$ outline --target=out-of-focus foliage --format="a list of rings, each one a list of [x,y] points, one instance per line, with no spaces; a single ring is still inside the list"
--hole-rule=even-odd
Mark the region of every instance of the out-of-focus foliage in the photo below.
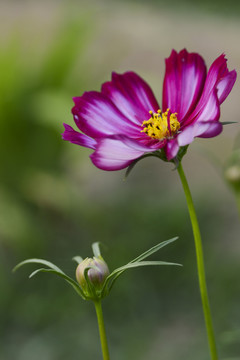
[[[0,83],[0,271],[0,360],[61,360],[79,358],[90,359],[99,358],[99,346],[95,315],[91,304],[81,302],[71,289],[53,277],[43,274],[32,280],[27,280],[28,268],[12,275],[11,270],[18,262],[30,257],[45,258],[57,264],[73,277],[76,265],[68,259],[78,253],[84,257],[89,256],[90,244],[96,240],[106,244],[104,257],[112,270],[159,242],[179,234],[180,238],[176,245],[161,252],[162,260],[182,263],[184,268],[141,269],[127,273],[103,303],[112,359],[188,359],[201,360],[207,357],[208,352],[197,283],[194,246],[184,198],[179,185],[176,181],[177,174],[168,165],[156,160],[143,161],[138,164],[127,180],[123,182],[124,173],[104,173],[92,167],[88,158],[89,151],[61,141],[62,122],[71,123],[72,96],[81,95],[84,90],[97,89],[98,80],[104,81],[106,68],[109,75],[112,70],[104,60],[102,69],[92,69],[93,64],[98,60],[89,61],[84,57],[97,33],[95,26],[98,14],[81,13],[78,7],[72,17],[67,10],[53,35],[43,31],[39,39],[28,30],[28,35],[19,27],[13,28],[7,42],[1,44],[0,61],[1,76]],[[233,219],[235,211],[229,198],[199,190],[194,194],[204,239],[204,248],[207,260],[207,270],[213,314],[222,357],[235,358],[240,353],[238,337],[240,325],[239,310],[239,258],[231,241],[236,238],[237,226]],[[121,46],[116,41],[108,51],[118,51],[116,58],[121,56]],[[103,54],[107,45],[101,43]]]
[[[0,127],[0,163],[1,191],[3,195],[1,203],[1,241],[10,241],[14,244],[21,247],[30,242],[35,248],[39,242],[36,237],[34,228],[40,226],[38,215],[33,209],[41,205],[58,208],[64,196],[64,180],[60,175],[62,171],[61,157],[64,145],[61,139],[62,121],[67,117],[71,107],[71,97],[76,91],[81,91],[85,81],[84,71],[79,73],[69,84],[76,61],[86,45],[88,28],[85,19],[75,21],[66,21],[61,25],[58,33],[48,46],[46,54],[42,55],[41,64],[37,62],[38,53],[34,38],[26,50],[22,32],[13,31],[9,42],[2,49],[0,57],[1,76],[0,87],[0,114],[1,118]]]
[[[223,0],[203,0],[199,1],[183,0],[177,1],[179,0],[174,0],[170,1],[166,0],[149,0],[147,4],[161,7],[168,8],[184,12],[185,11],[197,11],[210,13],[215,16],[224,14],[226,16],[240,16],[240,4],[238,0],[230,0],[227,2]],[[139,2],[139,0],[124,0],[127,2]],[[140,2],[144,2],[144,0],[140,0]],[[120,1],[116,0],[114,1]]]
[[[227,160],[225,166],[224,173],[225,179],[228,184],[232,189],[236,198],[237,205],[238,207],[239,215],[240,217],[240,134],[238,134],[238,136],[236,140],[235,141],[235,145],[230,157]]]

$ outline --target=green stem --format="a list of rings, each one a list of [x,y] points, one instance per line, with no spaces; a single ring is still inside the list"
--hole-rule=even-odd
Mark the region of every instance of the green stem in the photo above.
[[[185,194],[186,198],[193,231],[196,253],[199,284],[201,296],[204,315],[208,338],[211,356],[211,360],[217,360],[218,358],[213,327],[208,297],[206,281],[204,265],[203,253],[201,237],[200,231],[197,218],[196,213],[193,202],[189,187],[184,173],[181,163],[180,163],[177,169],[180,177]]]
[[[103,314],[102,309],[101,300],[99,300],[94,302],[96,312],[97,316],[99,330],[101,345],[102,350],[103,360],[110,360],[109,353],[107,342],[106,333],[104,323]]]

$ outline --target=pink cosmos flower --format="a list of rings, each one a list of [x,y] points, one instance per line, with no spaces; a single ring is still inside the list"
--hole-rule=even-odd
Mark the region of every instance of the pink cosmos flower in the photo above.
[[[127,72],[123,74],[112,73],[112,80],[103,84],[100,92],[92,91],[86,92],[80,97],[73,98],[75,105],[72,110],[75,122],[80,132],[74,130],[71,126],[64,124],[65,130],[63,134],[63,139],[94,150],[90,157],[94,165],[103,170],[118,170],[127,167],[136,160],[147,154],[157,154],[168,161],[173,161],[181,148],[190,144],[195,137],[208,138],[216,136],[221,133],[223,127],[220,121],[220,106],[230,92],[236,80],[236,70],[229,71],[227,67],[227,61],[224,55],[220,55],[213,63],[207,73],[203,58],[198,53],[188,53],[185,49],[177,53],[174,49],[166,61],[166,69],[163,86],[162,111],[149,85],[139,76],[133,72]]]

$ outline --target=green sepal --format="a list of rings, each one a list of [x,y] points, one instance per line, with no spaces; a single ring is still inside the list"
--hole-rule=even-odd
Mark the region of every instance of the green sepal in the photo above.
[[[79,256],[76,256],[72,258],[72,260],[77,262],[77,264],[80,264],[83,260],[83,258]]]
[[[166,154],[164,148],[161,149],[155,153],[158,153],[158,157],[165,162],[169,162],[169,161],[166,156]]]
[[[92,245],[92,247],[93,253],[95,257],[101,257],[100,246],[100,242],[94,242]]]
[[[88,290],[87,287],[84,292],[85,295],[87,299],[93,300],[97,300],[98,298],[95,289],[94,285],[91,282],[88,276],[88,272],[90,269],[94,269],[98,271],[98,269],[96,267],[92,266],[88,267],[87,266],[84,270],[84,276],[87,283]]]
[[[187,152],[188,146],[190,145],[187,145],[180,147],[178,153],[175,158],[170,161],[173,162],[175,164],[175,168],[172,170],[177,170],[178,167],[181,162],[183,157]]]
[[[176,166],[177,169],[178,165],[181,161],[183,157],[186,153],[189,145],[185,145],[185,146],[180,147],[178,152],[175,158],[171,160],[168,160],[165,152],[164,148],[160,149],[160,150],[155,152],[156,155],[154,155],[160,158],[160,159],[166,162],[173,162]]]

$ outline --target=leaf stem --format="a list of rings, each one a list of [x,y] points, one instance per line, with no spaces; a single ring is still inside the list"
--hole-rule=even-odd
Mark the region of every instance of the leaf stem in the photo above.
[[[180,161],[178,168],[177,168],[182,184],[185,194],[186,198],[193,231],[196,253],[197,261],[197,265],[199,284],[200,290],[205,321],[207,331],[208,339],[210,350],[212,360],[217,360],[218,358],[213,327],[207,289],[205,273],[203,253],[201,236],[197,218],[191,194],[182,166]]]
[[[102,350],[103,360],[110,360],[108,346],[107,341],[105,328],[103,316],[101,300],[96,300],[98,301],[94,301],[95,308],[97,316],[99,330],[101,345]]]

